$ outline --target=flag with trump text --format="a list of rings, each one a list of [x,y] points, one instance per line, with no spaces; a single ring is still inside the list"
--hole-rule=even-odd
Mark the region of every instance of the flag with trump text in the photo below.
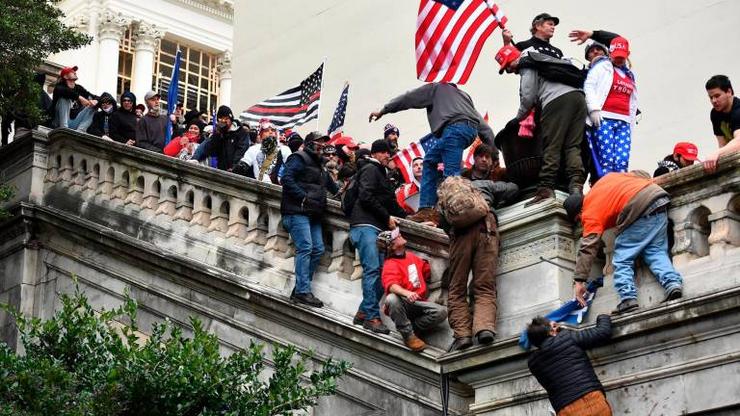
[[[417,27],[415,38],[417,79],[427,82],[445,82],[461,84],[466,83],[479,56],[483,45],[496,27],[504,27],[507,21],[506,16],[492,0],[421,0],[417,18]]]
[[[276,127],[283,129],[298,126],[318,117],[324,64],[298,85],[289,89],[278,95],[263,101],[245,110],[240,116],[241,121],[256,125],[263,118],[269,119]]]
[[[345,82],[345,84],[335,111],[332,118],[330,125],[327,132],[329,136],[333,139],[339,136],[343,133],[343,130],[348,99],[349,84]]]

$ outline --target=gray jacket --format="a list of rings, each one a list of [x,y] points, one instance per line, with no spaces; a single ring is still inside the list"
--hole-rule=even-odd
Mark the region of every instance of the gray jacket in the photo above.
[[[381,109],[381,114],[393,113],[413,108],[420,109],[424,107],[427,111],[427,116],[431,131],[434,135],[439,137],[448,123],[465,120],[477,123],[479,136],[484,143],[493,146],[494,134],[490,127],[482,118],[476,109],[470,96],[453,84],[445,83],[429,83],[401,95],[393,99]]]
[[[530,110],[537,106],[544,109],[547,105],[555,99],[567,93],[574,91],[583,91],[582,89],[578,89],[561,83],[550,81],[541,76],[535,69],[527,68],[522,68],[519,72],[521,77],[520,86],[520,106],[516,118],[519,120],[525,119]],[[529,56],[533,59],[540,61],[551,62],[570,63],[547,55],[536,52],[528,52]]]

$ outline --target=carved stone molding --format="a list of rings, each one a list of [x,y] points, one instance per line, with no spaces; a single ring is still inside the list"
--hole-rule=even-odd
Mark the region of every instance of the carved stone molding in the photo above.
[[[218,61],[217,68],[219,75],[220,79],[232,78],[232,56],[231,51],[227,50],[219,56]]]
[[[541,263],[540,256],[547,258],[556,257],[571,259],[575,260],[575,244],[573,240],[558,235],[554,235],[549,237],[537,240],[518,246],[507,248],[503,248],[499,258],[498,269],[500,273],[509,271],[540,263]]]
[[[110,10],[107,10],[102,13],[98,25],[98,34],[100,39],[111,39],[120,40],[120,39],[133,20],[129,17],[123,15],[123,14],[114,12]]]
[[[234,2],[230,0],[168,0],[170,1],[186,5],[190,7],[233,22],[234,14]]]
[[[152,24],[145,22],[139,22],[134,33],[135,33],[135,46],[136,50],[147,50],[153,53],[156,51],[159,41],[164,35],[164,30]]]

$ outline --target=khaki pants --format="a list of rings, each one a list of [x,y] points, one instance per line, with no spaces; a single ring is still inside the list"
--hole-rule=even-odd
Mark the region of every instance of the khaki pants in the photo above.
[[[494,331],[496,322],[496,287],[495,278],[499,247],[499,243],[495,217],[490,213],[485,220],[478,224],[474,224],[461,232],[456,229],[450,237],[450,263],[449,267],[450,279],[448,299],[448,320],[456,338],[469,337],[483,330]],[[473,304],[469,306],[467,301],[468,287],[468,277],[471,270],[473,275],[470,285]],[[470,306],[473,310],[471,317]]]
[[[612,416],[611,408],[602,391],[592,391],[566,406],[557,413],[557,416]]]

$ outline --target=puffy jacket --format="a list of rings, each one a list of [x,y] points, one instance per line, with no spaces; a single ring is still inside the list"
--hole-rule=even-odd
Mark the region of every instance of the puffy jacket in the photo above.
[[[218,160],[218,169],[223,170],[231,170],[233,166],[237,164],[244,155],[250,144],[249,135],[247,131],[235,120],[230,129],[224,133],[219,129],[215,130],[209,141],[205,150],[205,156],[216,156]]]
[[[327,187],[333,193],[337,192],[336,185],[329,177],[328,173],[322,169],[320,157],[314,152],[303,150],[290,155],[285,164],[285,168],[282,178],[282,184],[283,188],[281,204],[281,215],[306,215],[312,217],[321,217],[326,208]]]
[[[540,347],[531,354],[528,360],[528,365],[531,372],[548,393],[550,401],[556,412],[579,398],[592,391],[603,390],[603,387],[595,373],[585,350],[599,346],[611,338],[611,318],[607,315],[598,315],[596,327],[580,331],[574,331],[564,330],[556,336],[547,338]]]
[[[397,203],[394,190],[387,176],[386,168],[374,159],[366,159],[358,162],[359,168],[356,178],[358,186],[358,199],[354,205],[350,219],[350,225],[370,225],[382,230],[388,229],[388,223],[391,215],[397,217],[406,218],[406,213]]]

